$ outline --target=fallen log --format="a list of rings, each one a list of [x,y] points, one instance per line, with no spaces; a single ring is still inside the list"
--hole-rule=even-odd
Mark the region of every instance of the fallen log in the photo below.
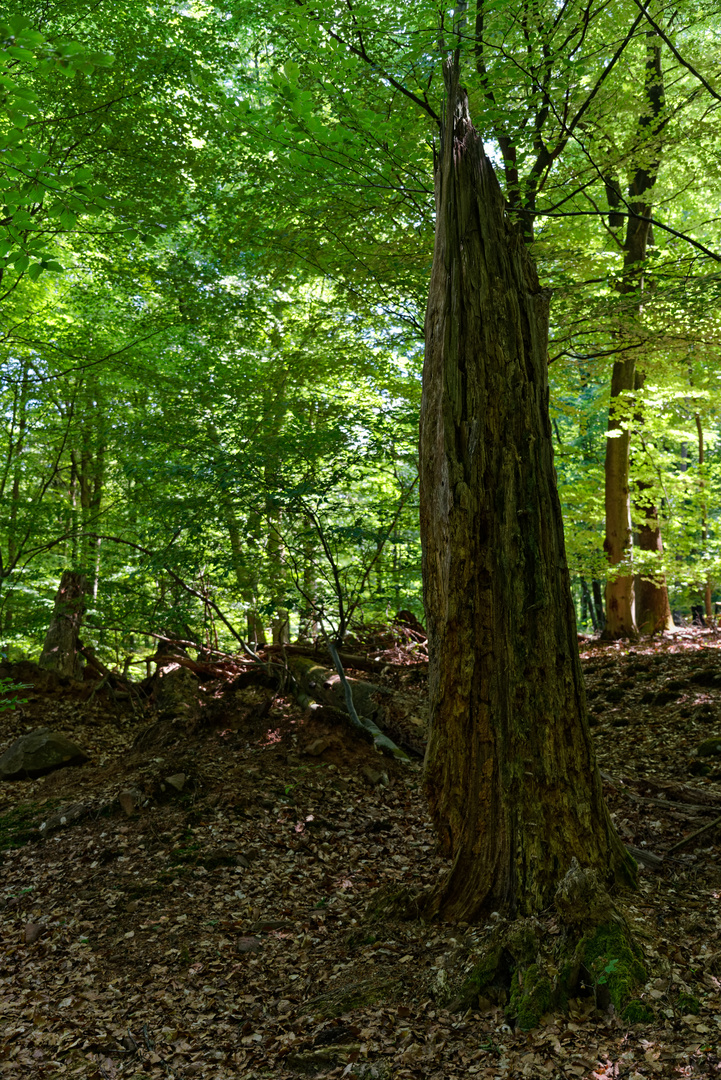
[[[427,661],[421,661],[408,664],[402,664],[391,661],[378,660],[365,656],[339,652],[339,658],[346,669],[366,671],[379,674],[386,669],[401,671],[407,671],[427,669],[428,665]],[[315,648],[308,646],[284,645],[268,645],[263,648],[263,653],[277,654],[282,652],[287,656],[297,656],[312,659],[318,664],[327,663],[327,650],[323,648]]]

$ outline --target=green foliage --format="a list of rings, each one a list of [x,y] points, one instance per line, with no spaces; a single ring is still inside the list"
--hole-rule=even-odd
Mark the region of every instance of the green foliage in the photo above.
[[[0,678],[0,713],[9,710],[13,710],[19,705],[27,703],[27,699],[23,698],[19,698],[15,692],[30,688],[30,684],[14,682],[12,678],[7,677],[5,678]]]
[[[0,23],[0,125],[3,130],[3,153],[0,162],[0,200],[2,204],[0,227],[0,265],[35,282],[43,271],[64,269],[53,255],[47,234],[74,228],[79,214],[99,213],[107,208],[106,185],[94,182],[93,169],[86,167],[66,147],[62,149],[43,137],[44,124],[55,119],[43,100],[42,87],[59,79],[90,78],[96,70],[110,67],[114,60],[110,53],[88,49],[81,42],[41,32],[24,16],[15,15]]]
[[[422,615],[416,457],[423,317],[433,245],[433,154],[443,99],[441,64],[455,33],[451,12],[424,3],[397,8],[368,3],[321,13],[303,5],[237,0],[223,13],[202,5],[106,6],[92,15],[72,0],[37,18],[0,6],[2,162],[0,396],[4,418],[0,487],[0,614],[3,643],[38,650],[62,568],[84,569],[96,584],[85,636],[116,664],[135,659],[151,646],[150,630],[224,649],[285,619],[306,638],[339,627],[350,609],[358,621],[385,620],[401,607]],[[622,235],[607,219],[607,176],[625,192],[639,162],[663,161],[653,192],[666,224],[710,249],[718,246],[718,224],[707,215],[720,186],[717,119],[694,75],[663,47],[669,74],[663,133],[637,129],[648,36],[637,5],[625,1],[580,19],[576,4],[519,6],[511,1],[485,7],[482,52],[464,35],[461,45],[472,109],[514,214],[530,230],[544,285],[552,290],[550,369],[554,443],[571,572],[588,583],[605,578],[603,478],[611,360],[633,349],[645,385],[618,405],[632,434],[632,504],[636,530],[655,512],[665,538],[663,552],[634,553],[634,571],[669,577],[680,603],[721,578],[718,349],[720,340],[718,275],[702,252],[657,227],[648,254],[643,308],[617,288],[624,271]],[[706,80],[715,85],[710,45],[715,15],[681,4],[672,30]]]

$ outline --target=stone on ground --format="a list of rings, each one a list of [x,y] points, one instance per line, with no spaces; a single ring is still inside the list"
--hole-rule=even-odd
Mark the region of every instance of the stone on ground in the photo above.
[[[17,739],[0,758],[0,780],[10,780],[39,777],[61,768],[72,765],[79,765],[88,760],[88,755],[79,747],[61,734],[51,731],[47,728],[40,728]]]

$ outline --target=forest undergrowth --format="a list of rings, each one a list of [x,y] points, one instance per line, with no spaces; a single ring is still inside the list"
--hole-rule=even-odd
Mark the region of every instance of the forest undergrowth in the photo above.
[[[74,739],[91,758],[85,765],[36,779],[0,783],[0,1076],[7,1079],[205,1077],[213,1080],[351,1076],[389,1080],[464,1078],[617,1078],[721,1076],[721,868],[719,864],[721,760],[708,750],[721,735],[721,637],[711,631],[689,630],[632,646],[581,641],[595,743],[614,822],[641,866],[639,891],[618,898],[642,948],[651,976],[639,995],[653,1018],[634,1024],[598,1007],[597,985],[530,1031],[515,1030],[501,1004],[456,1012],[454,995],[490,928],[400,921],[373,912],[376,895],[431,887],[443,871],[426,811],[418,753],[407,763],[384,757],[333,718],[236,673],[199,681],[181,666],[175,699],[114,694],[108,685],[68,682],[28,693],[28,703],[2,717],[0,752],[23,733],[45,725]],[[378,682],[407,699],[405,743],[411,751],[423,741],[425,675],[418,665],[403,666],[403,650],[374,648]]]

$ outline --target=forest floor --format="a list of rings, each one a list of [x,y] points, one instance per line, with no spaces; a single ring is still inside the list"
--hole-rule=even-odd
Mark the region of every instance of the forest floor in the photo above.
[[[721,815],[721,760],[696,756],[700,742],[721,735],[721,638],[709,631],[688,631],[634,647],[581,642],[598,756],[615,824],[628,844],[666,858],[656,869],[642,868],[639,891],[620,898],[652,973],[640,996],[653,1008],[653,1022],[633,1025],[595,1007],[593,988],[564,1015],[551,1013],[535,1031],[512,1031],[501,1010],[451,1012],[449,989],[488,928],[396,921],[367,912],[378,888],[431,886],[443,869],[424,805],[419,760],[406,764],[383,758],[351,733],[331,729],[292,702],[254,685],[224,693],[212,682],[196,694],[204,703],[186,724],[134,711],[129,700],[114,700],[76,684],[50,694],[30,693],[26,706],[1,718],[0,751],[21,734],[43,725],[65,733],[89,753],[89,763],[39,779],[0,783],[0,1075],[3,1079],[206,1077],[215,1080],[347,1076],[378,1080],[478,1078],[661,1078],[721,1076],[721,870],[718,826],[690,835]],[[422,703],[425,682],[416,669],[397,667],[383,677]]]

